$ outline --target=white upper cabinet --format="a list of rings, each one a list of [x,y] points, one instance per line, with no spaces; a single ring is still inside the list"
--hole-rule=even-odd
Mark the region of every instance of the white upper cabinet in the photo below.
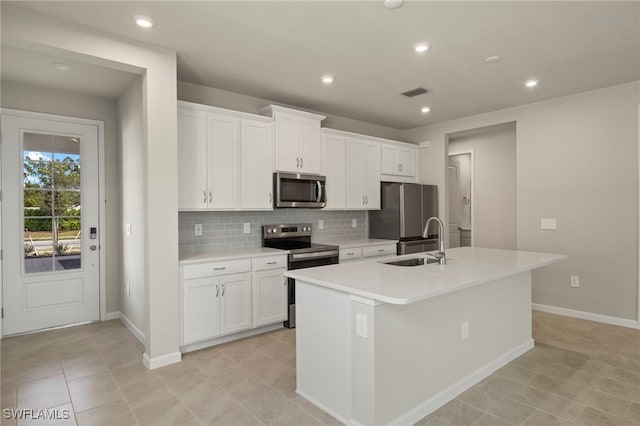
[[[346,137],[329,133],[323,131],[324,160],[326,181],[325,188],[327,196],[327,201],[325,209],[346,209],[346,203]]]
[[[268,123],[250,120],[241,120],[241,127],[241,209],[246,210],[252,209],[263,210],[269,210],[273,208],[273,182],[272,178],[273,168],[273,145],[272,138],[273,130],[272,123]]]
[[[352,138],[347,138],[346,148],[347,150],[347,167],[346,171],[347,187],[347,200],[346,204],[348,209],[365,210],[376,209],[380,209],[380,168],[381,156],[379,143]]]
[[[180,208],[208,208],[208,192],[207,167],[206,128],[207,124],[205,112],[178,107],[178,203]]]
[[[274,136],[275,156],[275,170],[297,173],[321,174],[322,170],[322,157],[320,129],[320,125],[325,116],[272,105],[269,105],[258,112],[274,118],[275,126]]]
[[[207,139],[208,185],[208,207],[216,209],[234,209],[238,207],[238,133],[239,119],[219,114],[208,113],[207,118]]]
[[[381,154],[382,158],[381,163],[381,173],[387,175],[411,177],[416,177],[417,148],[409,147],[405,147],[389,144],[382,144],[382,149]]]
[[[179,101],[178,106],[178,166],[179,210],[270,210],[274,207],[272,203],[273,145],[273,120],[265,117]]]

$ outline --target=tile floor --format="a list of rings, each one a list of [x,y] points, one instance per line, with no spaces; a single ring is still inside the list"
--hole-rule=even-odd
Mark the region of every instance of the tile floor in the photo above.
[[[181,364],[150,371],[141,366],[143,347],[118,320],[4,339],[0,345],[2,391],[0,405],[2,409],[21,408],[57,408],[59,414],[68,409],[69,418],[47,423],[58,425],[210,425],[331,425],[340,423],[295,394],[295,333],[291,330],[281,330],[185,355]],[[605,426],[640,425],[640,331],[534,312],[534,335],[536,347],[419,422],[420,426],[582,425]],[[2,425],[48,424],[2,418]]]

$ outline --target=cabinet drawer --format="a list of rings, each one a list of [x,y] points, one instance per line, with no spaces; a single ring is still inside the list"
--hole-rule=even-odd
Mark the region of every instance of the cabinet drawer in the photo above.
[[[339,252],[339,261],[342,262],[361,258],[362,256],[362,248],[358,247],[354,248],[348,248],[340,249]]]
[[[223,275],[244,272],[251,272],[251,259],[242,259],[240,260],[235,260],[187,265],[183,267],[183,279],[187,279]]]
[[[396,244],[387,244],[385,245],[364,247],[362,250],[363,257],[369,257],[387,255],[395,255],[397,251],[397,247]]]
[[[287,256],[271,256],[269,257],[261,257],[252,259],[253,269],[255,271],[266,270],[270,269],[283,268],[287,267]]]

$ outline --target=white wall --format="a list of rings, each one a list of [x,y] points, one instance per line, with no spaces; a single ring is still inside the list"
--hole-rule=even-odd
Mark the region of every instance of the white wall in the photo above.
[[[510,249],[516,249],[516,136],[515,125],[490,132],[482,132],[465,136],[449,138],[449,153],[469,151],[474,150],[474,175],[475,181],[474,210],[475,216],[473,234],[474,239],[473,245],[479,247]]]
[[[144,258],[145,252],[144,199],[139,195],[144,193],[146,184],[146,169],[140,165],[145,164],[145,141],[143,137],[142,98],[142,82],[140,78],[132,83],[118,100],[118,110],[121,151],[121,169],[122,173],[121,188],[121,212],[122,224],[118,233],[122,241],[122,248],[120,252],[122,267],[120,311],[132,324],[140,330],[146,330],[144,288],[146,277],[144,265],[140,260]],[[126,230],[127,223],[131,225],[131,235],[127,235]],[[129,295],[126,291],[126,283],[129,283]]]
[[[177,93],[176,56],[175,52],[109,36],[104,33],[28,11],[2,3],[2,33],[3,43],[48,51],[101,65],[143,74],[142,95],[143,138],[146,146],[144,162],[138,165],[146,171],[146,181],[150,183],[140,196],[144,201],[145,248],[143,258],[137,260],[144,265],[146,278],[145,287],[145,312],[147,327],[145,334],[145,363],[152,366],[179,361],[179,319],[178,260],[177,169]]]
[[[638,107],[640,103],[639,82],[625,84],[410,130],[405,133],[405,138],[416,142],[429,141],[430,147],[420,150],[420,179],[426,183],[435,183],[444,187],[447,150],[447,135],[459,131],[515,121],[517,126],[517,184],[517,249],[569,254],[569,261],[540,269],[533,274],[533,298],[536,303],[626,319],[636,319],[638,310]],[[554,231],[540,230],[539,225],[541,217],[557,218],[559,228]],[[568,281],[571,274],[580,275],[581,288],[571,288]],[[440,203],[444,202],[445,191],[440,190]]]
[[[258,98],[218,89],[185,82],[178,82],[178,99],[181,100],[224,108],[256,114],[258,109],[273,103],[280,105],[298,109],[305,110],[294,105],[285,105],[265,99]],[[365,122],[329,114],[325,112],[311,111],[328,117],[322,121],[322,127],[326,127],[351,132],[395,140],[401,140],[403,132],[400,130]]]
[[[27,85],[11,81],[2,80],[2,96],[0,100],[0,104],[3,108],[7,108],[104,121],[104,142],[105,162],[106,229],[101,230],[105,235],[106,252],[105,256],[106,264],[106,313],[119,311],[121,265],[119,248],[121,243],[120,235],[117,231],[121,228],[119,188],[120,183],[118,133],[117,126],[117,109],[115,100]]]

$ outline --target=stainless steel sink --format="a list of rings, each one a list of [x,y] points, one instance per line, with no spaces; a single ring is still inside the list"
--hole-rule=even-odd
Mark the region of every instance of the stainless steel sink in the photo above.
[[[417,258],[412,258],[394,261],[388,262],[383,263],[396,266],[418,266],[426,264],[439,263],[439,260],[435,258],[426,257],[415,257]]]

